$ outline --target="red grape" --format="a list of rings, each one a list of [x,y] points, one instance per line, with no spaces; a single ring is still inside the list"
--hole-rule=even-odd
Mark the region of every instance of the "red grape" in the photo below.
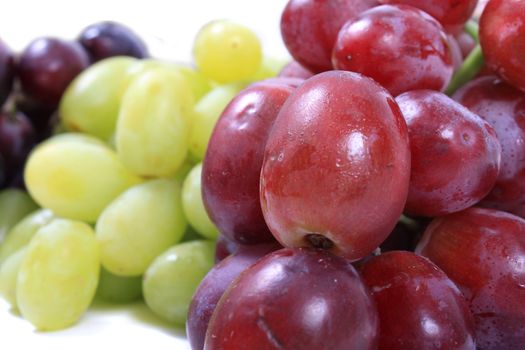
[[[414,6],[428,13],[442,24],[447,31],[455,33],[461,30],[463,26],[472,15],[477,5],[477,0],[377,0],[383,4],[402,4]]]
[[[14,59],[13,55],[11,51],[7,45],[0,39],[0,108],[6,100],[10,93],[12,88],[15,68]]]
[[[332,70],[331,53],[339,30],[346,21],[356,17],[359,13],[376,5],[377,0],[290,0],[282,13],[281,22],[281,32],[284,43],[291,54],[300,64],[315,73]]]
[[[411,151],[411,178],[408,197],[405,209],[407,213],[416,216],[439,216],[465,209],[475,204],[488,194],[495,184],[500,167],[501,147],[495,132],[490,124],[455,101],[440,92],[425,90],[406,92],[395,99],[404,115],[408,127]]]
[[[35,40],[23,51],[19,60],[17,72],[23,93],[29,98],[49,108],[55,108],[58,104],[63,93],[70,82],[84,69],[89,65],[89,59],[85,51],[80,44],[56,38],[43,37]]]
[[[475,47],[476,45],[476,41],[470,34],[465,31],[463,31],[458,34],[454,37],[459,45],[460,49],[461,49],[462,57],[465,58],[470,54]]]
[[[84,29],[80,34],[78,40],[89,54],[90,58],[94,62],[113,56],[129,56],[139,58],[145,58],[149,56],[148,50],[143,40],[129,28],[120,23],[107,21],[92,24]]]
[[[518,88],[525,91],[525,64],[523,60],[525,56],[525,1],[519,0],[491,0],[485,8],[480,19],[480,26],[479,30],[480,38],[480,42],[487,65],[491,69],[508,82]]]
[[[447,275],[429,260],[410,252],[392,251],[373,258],[365,262],[361,270],[362,278],[369,289],[376,304],[380,321],[379,350],[460,349],[470,349],[475,350],[474,329],[474,321],[463,295]]]
[[[216,241],[215,258],[215,262],[217,263],[223,260],[232,254],[238,251],[241,246],[242,245],[221,234],[220,234]]]
[[[307,79],[313,76],[314,74],[295,60],[292,60],[292,61],[285,65],[279,73],[279,77],[285,77],[294,78]]]
[[[356,271],[348,261],[324,251],[299,248],[290,248],[277,251],[267,255],[242,273],[230,286],[222,296],[213,314],[206,336],[205,349],[255,349],[259,350],[276,349],[376,349],[377,345],[378,328],[377,313],[369,293]]]
[[[283,248],[276,243],[245,246],[240,246],[238,250],[227,258],[223,260],[212,268],[201,282],[194,294],[189,309],[186,327],[188,340],[193,350],[202,350],[204,346],[205,337],[209,322],[213,312],[220,298],[233,280],[243,271],[262,257],[271,252]]]
[[[407,128],[398,106],[390,94],[373,80],[356,73],[340,71],[332,71],[319,74],[305,81],[289,98],[279,113],[268,139],[261,176],[261,202],[266,221],[273,234],[283,245],[288,247],[309,246],[328,249],[351,260],[362,258],[379,246],[393,229],[403,209],[407,194],[410,170],[410,158]]]
[[[477,345],[480,349],[489,350],[522,349],[525,341],[525,220],[511,214],[491,209],[471,208],[464,211],[437,218],[428,227],[415,252],[428,257],[444,271],[460,289],[466,298],[475,320]]]
[[[355,19],[347,22],[340,30],[333,52],[333,63],[335,68],[362,73],[374,79],[386,88],[395,96],[407,91],[418,89],[444,90],[453,75],[453,65],[452,58],[447,37],[439,23],[427,14],[413,7],[404,5],[382,5],[363,12]]]
[[[256,83],[239,93],[230,103],[223,112],[215,127],[209,142],[202,169],[202,195],[207,212],[222,234],[242,244],[253,244],[275,240],[267,226],[262,213],[259,196],[259,182],[265,144],[270,130],[281,107],[294,89],[290,84],[301,80],[286,78],[275,78],[270,80]]]
[[[496,184],[490,193],[483,201],[484,205],[507,210],[525,201],[525,124],[522,119],[525,114],[525,94],[494,76],[484,76],[476,79],[466,84],[454,94],[453,98],[490,123],[494,129],[501,145],[502,152],[500,170]]]

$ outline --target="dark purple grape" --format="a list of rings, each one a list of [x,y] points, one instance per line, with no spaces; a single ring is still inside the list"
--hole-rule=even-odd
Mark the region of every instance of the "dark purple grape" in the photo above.
[[[35,144],[35,134],[32,125],[26,116],[19,112],[4,112],[0,112],[0,154],[3,159],[3,164],[5,176],[5,183],[17,185],[17,187],[21,187],[20,178],[27,156]]]
[[[129,28],[119,23],[108,21],[95,23],[85,28],[80,34],[78,40],[90,55],[92,62],[98,61],[108,57],[117,56],[129,56],[139,58],[144,58],[149,57],[147,46],[141,38]]]
[[[84,69],[89,65],[89,58],[82,46],[73,41],[68,41],[56,38],[43,37],[35,40],[22,52],[18,65],[17,71],[22,91],[27,97],[49,108],[56,108],[64,91],[72,80]]]
[[[15,99],[15,103],[16,109],[24,114],[31,122],[34,128],[39,140],[44,139],[40,135],[42,134],[47,135],[47,131],[50,120],[56,109],[42,104],[28,97],[22,93],[17,93]]]
[[[0,107],[1,107],[9,95],[13,84],[14,73],[15,69],[14,60],[13,54],[6,44],[0,39]]]

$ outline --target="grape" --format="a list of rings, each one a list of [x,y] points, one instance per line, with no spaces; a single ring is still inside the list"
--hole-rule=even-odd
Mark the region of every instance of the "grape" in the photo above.
[[[14,55],[6,44],[0,39],[0,108],[6,100],[10,93],[12,88],[15,71],[15,66]]]
[[[220,85],[214,88],[197,102],[194,108],[193,118],[191,131],[189,139],[189,146],[191,154],[196,161],[203,161],[209,140],[216,123],[224,109],[228,104],[245,85],[238,83],[233,83],[226,85]]]
[[[294,78],[307,79],[313,76],[314,74],[295,60],[293,60],[283,67],[283,68],[279,73],[279,77],[287,77]]]
[[[89,65],[89,59],[87,54],[80,44],[70,41],[54,38],[43,37],[34,40],[23,51],[18,61],[17,72],[22,91],[30,98],[35,100],[42,104],[53,108],[57,106],[65,90],[71,81],[83,70]]]
[[[216,241],[215,258],[215,262],[217,263],[228,257],[228,256],[237,252],[242,246],[241,244],[229,238],[220,233]]]
[[[9,231],[15,225],[27,215],[39,208],[33,200],[25,191],[17,189],[6,189],[0,192],[0,245],[4,240],[6,235]]]
[[[339,32],[332,56],[334,68],[352,71],[361,73],[374,79],[388,90],[395,96],[410,90],[421,89],[444,90],[453,75],[453,63],[448,41],[441,25],[426,13],[408,5],[381,5],[362,13],[354,20],[348,21]]]
[[[115,303],[129,303],[141,299],[142,295],[142,276],[135,276],[131,277],[114,275],[102,267],[100,275],[95,298],[108,302]]]
[[[193,168],[194,167],[194,163],[189,159],[191,157],[187,157],[183,164],[181,165],[175,174],[174,173],[173,179],[178,181],[181,183],[183,183],[187,176]]]
[[[260,204],[259,183],[265,147],[268,136],[281,108],[294,89],[288,82],[290,78],[275,78],[252,84],[237,95],[227,106],[219,119],[210,139],[207,153],[203,165],[202,191],[205,206],[212,220],[224,235],[243,244],[255,244],[275,240],[264,219]]]
[[[69,130],[86,133],[97,137],[103,140],[107,140],[114,134],[122,96],[131,68],[137,60],[127,57],[117,57],[104,60],[91,66],[80,74],[69,86],[65,92],[60,104],[60,115],[65,127]]]
[[[479,30],[480,42],[487,65],[491,70],[495,72],[506,81],[521,90],[525,92],[525,65],[522,60],[525,55],[525,1],[491,0],[485,8],[481,16]]]
[[[4,298],[11,306],[15,311],[18,307],[16,298],[17,282],[18,273],[21,265],[26,255],[28,248],[24,247],[11,255],[0,265],[0,293]]]
[[[478,0],[377,0],[382,4],[402,4],[414,6],[424,11],[429,14],[441,23],[447,31],[454,33],[462,29],[463,26],[472,15],[476,7]]]
[[[193,99],[187,83],[182,74],[172,70],[157,68],[146,71],[131,82],[123,97],[117,124],[116,137],[116,145],[118,156],[126,166],[136,174],[147,177],[164,176],[169,176],[174,174],[184,161],[187,156],[190,115],[193,104]]]
[[[411,151],[411,178],[405,212],[415,216],[440,216],[465,209],[477,203],[490,192],[496,181],[500,169],[501,147],[495,132],[491,125],[483,119],[447,96],[439,92],[427,90],[414,90],[395,97],[408,125]]]
[[[262,60],[261,65],[258,70],[255,74],[250,80],[258,81],[278,76],[279,72],[282,70],[286,63],[284,60],[269,56],[264,56]]]
[[[354,18],[362,12],[378,4],[377,0],[327,0],[323,1],[313,0],[290,0],[282,13],[280,26],[283,40],[288,50],[295,59],[308,70],[316,73],[332,69],[331,53],[339,31],[345,22]]]
[[[209,239],[216,239],[218,236],[218,231],[216,226],[211,221],[207,213],[203,203],[201,191],[201,183],[202,163],[195,165],[184,181],[182,189],[182,202],[184,213],[190,225],[201,235]]]
[[[42,227],[50,222],[55,218],[54,214],[49,209],[39,209],[26,216],[15,225],[11,229],[7,234],[4,241],[0,246],[0,265],[11,255],[28,244],[36,232]]]
[[[36,134],[37,141],[41,141],[51,136],[52,131],[49,125],[55,121],[52,121],[53,116],[56,116],[56,108],[47,106],[31,98],[19,91],[15,91],[14,97],[16,110],[29,119]]]
[[[379,326],[377,311],[369,293],[359,275],[348,261],[325,251],[301,248],[282,249],[265,256],[242,273],[230,286],[222,296],[209,323],[204,349],[237,349],[241,343],[243,349],[358,349],[362,350],[377,349]]]
[[[45,331],[65,328],[77,322],[87,309],[93,299],[98,282],[100,265],[99,251],[92,228],[85,223],[62,219],[56,219],[47,225],[39,229],[29,244],[25,257],[18,272],[16,297],[22,316],[33,324],[37,329]]]
[[[62,134],[49,139],[38,146],[30,156],[26,164],[25,177],[28,189],[34,199],[44,207],[52,210],[55,214],[67,218],[94,222],[105,207],[124,190],[141,181],[137,177],[130,173],[121,163],[114,152],[97,139],[86,135],[72,134]]]
[[[192,296],[201,281],[214,264],[214,243],[210,241],[193,241],[179,244],[170,248],[156,258],[148,268],[144,276],[143,285],[144,298],[148,306],[160,317],[180,327],[184,326]]]
[[[36,138],[35,131],[27,117],[19,112],[0,112],[0,152],[4,161],[6,181],[10,185],[23,170],[27,156],[35,144]]]
[[[101,249],[101,260],[104,267],[113,274],[124,276],[137,276],[143,274],[155,257],[180,240],[186,228],[186,221],[182,209],[180,185],[175,181],[163,179],[149,181],[131,188],[114,200],[102,213],[96,225],[96,237]]]
[[[178,70],[184,77],[189,85],[193,94],[195,102],[200,99],[211,90],[211,86],[209,81],[201,72],[196,69],[192,67],[182,65],[173,65],[173,68]]]
[[[281,109],[274,123],[266,143],[260,181],[261,207],[267,224],[276,239],[284,246],[291,247],[310,246],[327,249],[334,253],[355,261],[369,254],[383,242],[394,227],[403,210],[407,196],[410,176],[410,153],[407,127],[397,104],[389,93],[373,80],[356,73],[341,71],[332,71],[318,74],[307,80],[293,92]]]
[[[145,44],[140,37],[129,28],[120,23],[109,21],[94,23],[83,29],[78,38],[79,41],[89,54],[92,62],[96,62],[109,57],[116,56],[129,56],[139,58],[144,58],[149,56],[148,50]]]
[[[226,20],[219,20],[211,22],[202,28],[195,38],[193,52],[195,61],[198,67],[203,73],[207,77],[220,83],[226,83],[244,80],[249,80],[257,71],[261,64],[262,56],[262,52],[261,45],[258,38],[249,28],[234,22]]]

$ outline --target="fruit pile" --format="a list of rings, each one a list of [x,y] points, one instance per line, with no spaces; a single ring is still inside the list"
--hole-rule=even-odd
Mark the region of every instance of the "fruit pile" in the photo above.
[[[6,161],[7,180],[21,168],[23,172],[23,189],[8,188],[0,192],[0,293],[22,317],[42,331],[62,329],[76,323],[96,298],[108,302],[129,302],[142,298],[155,314],[183,328],[191,298],[198,284],[213,265],[218,230],[208,217],[201,198],[201,165],[212,130],[223,109],[238,92],[251,82],[277,75],[282,65],[278,60],[265,58],[258,38],[251,29],[231,21],[221,20],[206,25],[196,36],[194,46],[195,66],[149,58],[147,49],[140,38],[129,29],[115,22],[98,23],[84,29],[76,42],[53,38],[41,38],[30,44],[16,59],[16,83],[5,106],[7,119],[16,114],[33,130],[53,122],[52,130],[25,148],[23,156],[18,150],[25,139],[15,135],[9,140],[20,155],[16,167]],[[29,101],[40,110],[50,111],[44,121],[24,110],[22,102]],[[6,160],[12,154],[1,152]]]
[[[221,114],[211,137],[201,173],[204,205],[220,232],[219,243],[223,259],[207,274],[194,295],[188,316],[187,333],[192,349],[525,349],[525,221],[521,218],[525,196],[525,122],[525,1],[490,0],[478,21],[471,19],[478,1],[343,0],[290,0],[281,15],[281,35],[294,61],[281,72],[296,79],[274,79],[255,83],[239,93]]]
[[[185,328],[192,349],[522,349],[525,345],[525,219],[525,122],[525,0],[489,0],[478,21],[473,15],[479,1],[343,0],[289,0],[281,16],[281,37],[294,60],[281,70],[279,64],[262,58],[260,44],[250,30],[228,21],[211,22],[198,33],[193,46],[196,69],[173,63],[124,57],[105,58],[85,69],[65,88],[58,107],[61,134],[49,138],[33,150],[25,166],[24,177],[30,196],[43,208],[15,223],[0,246],[0,291],[37,329],[59,329],[75,323],[86,310],[95,296],[124,302],[141,296],[157,315]],[[17,199],[27,211],[33,211],[35,203],[6,194],[0,208]]]

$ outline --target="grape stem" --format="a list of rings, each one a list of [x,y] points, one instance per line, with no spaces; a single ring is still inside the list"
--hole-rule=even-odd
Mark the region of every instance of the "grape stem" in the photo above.
[[[457,71],[453,77],[446,90],[445,89],[445,93],[450,96],[462,86],[469,81],[474,78],[484,65],[484,59],[481,47],[478,43],[476,46],[464,61],[461,67]]]
[[[472,20],[469,20],[466,24],[464,30],[477,42],[475,43],[479,43],[479,25],[476,21]]]

